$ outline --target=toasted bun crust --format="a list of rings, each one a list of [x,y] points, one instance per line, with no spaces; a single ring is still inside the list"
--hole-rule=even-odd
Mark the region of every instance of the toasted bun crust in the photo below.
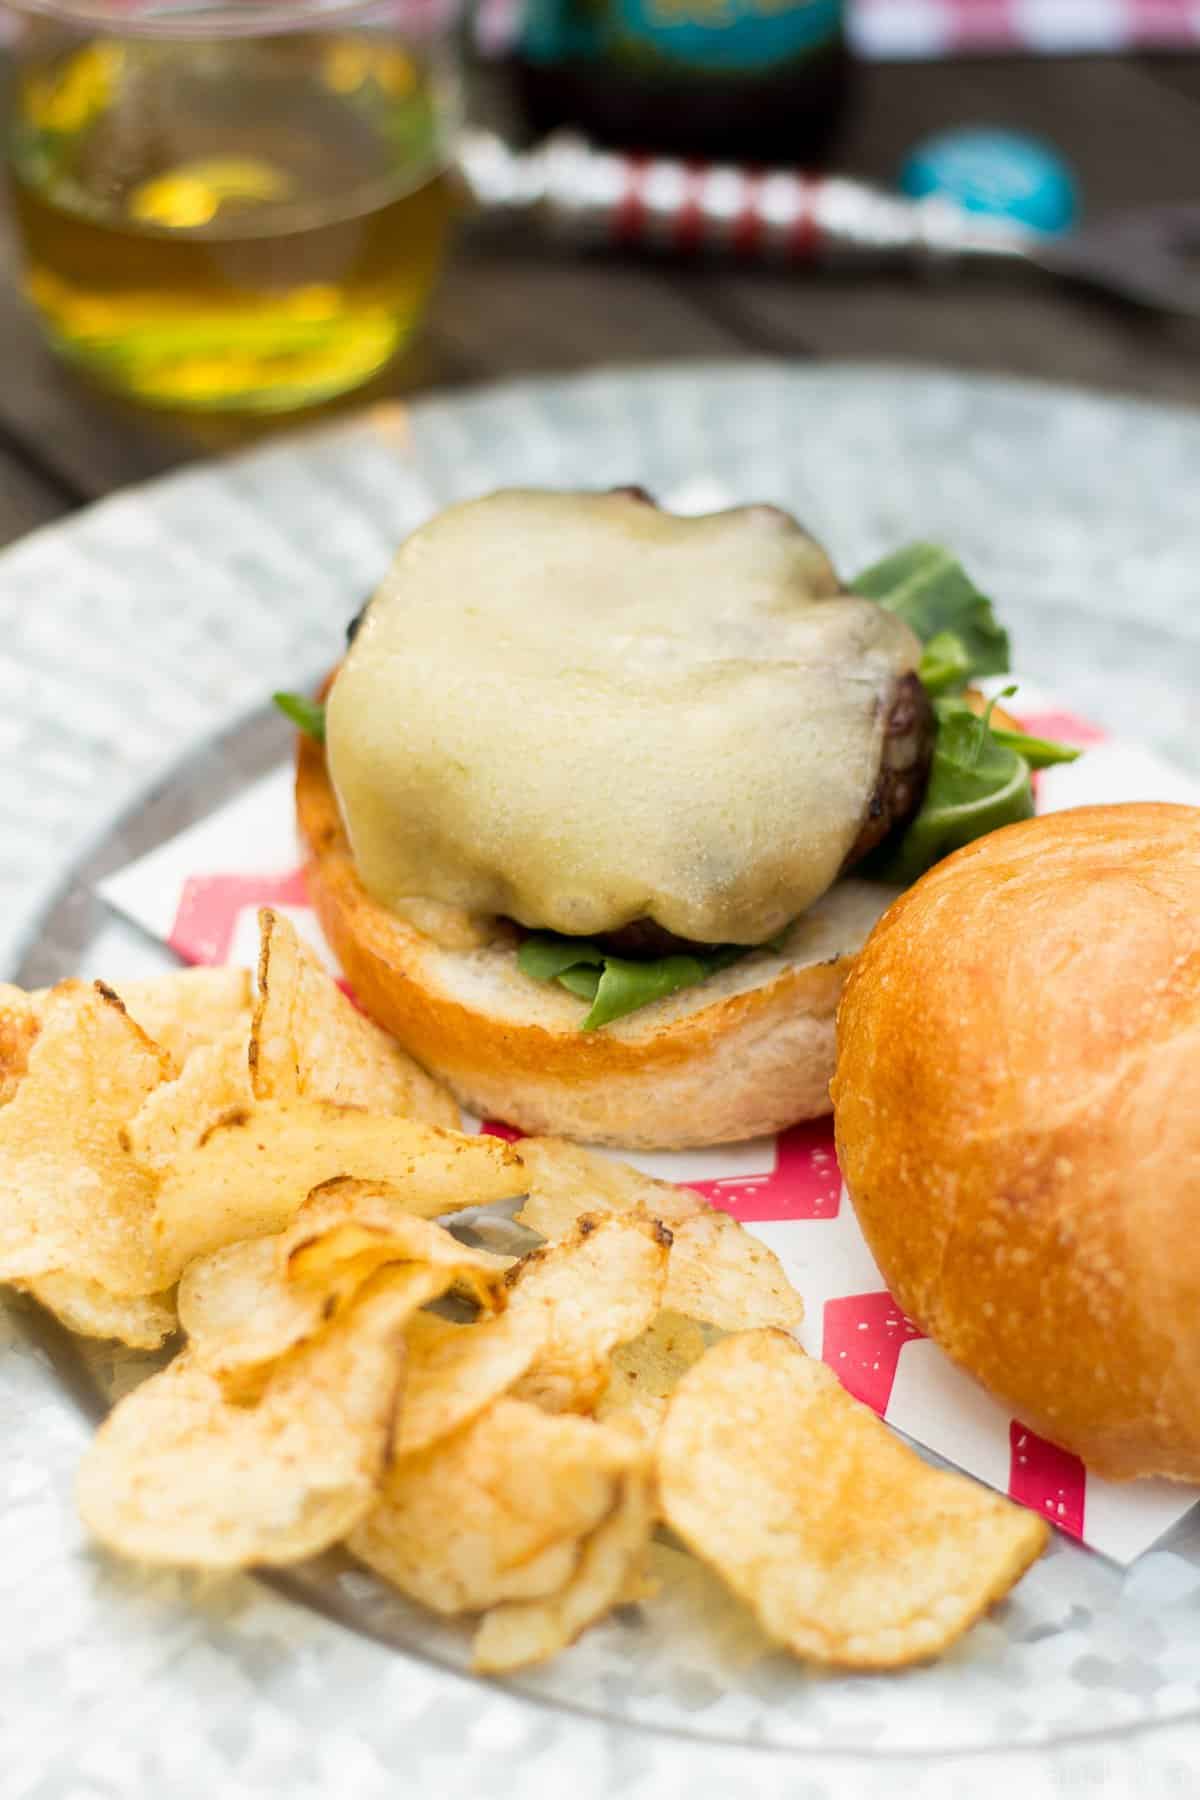
[[[1031,1428],[1078,1454],[1101,1476],[1200,1477],[1200,809],[1162,803],[1082,808],[1013,826],[971,845],[931,871],[888,912],[860,957],[840,1004],[834,1101],[841,1166],[867,1240],[895,1297],[919,1326]]]
[[[560,988],[522,975],[511,944],[494,943],[472,950],[446,950],[371,899],[358,878],[320,746],[305,737],[299,744],[296,794],[299,826],[307,851],[309,892],[321,925],[363,1007],[471,1110],[533,1132],[633,1148],[682,1148],[750,1138],[829,1112],[836,1004],[855,953],[896,891],[876,884],[843,880],[793,927],[781,953],[757,951],[706,981],[591,1034],[579,1031],[581,1004]]]

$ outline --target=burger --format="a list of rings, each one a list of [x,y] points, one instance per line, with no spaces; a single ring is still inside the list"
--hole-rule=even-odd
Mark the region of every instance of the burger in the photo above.
[[[313,906],[361,1005],[475,1112],[522,1129],[629,1147],[678,1148],[753,1137],[828,1112],[836,1004],[856,953],[897,892],[950,850],[1033,811],[1030,768],[1074,753],[1027,738],[965,691],[972,680],[1008,669],[1008,640],[989,603],[945,550],[912,545],[843,584],[821,546],[785,511],[761,504],[685,519],[660,509],[638,488],[603,493],[505,491],[449,508],[413,534],[351,630],[347,654],[318,701],[277,696],[301,727],[296,798]]]

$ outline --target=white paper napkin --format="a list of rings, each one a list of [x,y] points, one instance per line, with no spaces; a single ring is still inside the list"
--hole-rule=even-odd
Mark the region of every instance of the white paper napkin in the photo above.
[[[809,1353],[824,1357],[851,1390],[905,1434],[992,1486],[1037,1509],[1063,1530],[1122,1564],[1132,1561],[1185,1513],[1199,1496],[1194,1490],[1157,1480],[1115,1485],[1088,1474],[1077,1458],[1041,1440],[985,1395],[907,1321],[891,1299],[861,1234],[838,1172],[829,1122],[823,1121],[749,1144],[675,1153],[630,1153],[627,1159],[655,1176],[694,1186],[742,1221],[778,1254],[806,1303],[806,1321],[799,1335]],[[294,829],[291,769],[280,766],[222,808],[103,882],[100,892],[108,902],[190,962],[254,964],[257,952],[256,908],[266,903],[285,911],[333,967],[306,899]],[[1088,743],[1088,753],[1078,763],[1047,770],[1039,779],[1039,810],[1117,799],[1200,800],[1200,788],[1145,751],[1111,742],[1025,685],[1018,709],[1023,720],[1042,732]]]

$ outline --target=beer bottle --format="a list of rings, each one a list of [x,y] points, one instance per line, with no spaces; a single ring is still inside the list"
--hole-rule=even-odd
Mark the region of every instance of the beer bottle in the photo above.
[[[603,143],[703,158],[755,163],[810,163],[821,160],[845,102],[848,68],[841,0],[528,0],[513,63],[519,97],[531,131],[537,135],[568,125]]]

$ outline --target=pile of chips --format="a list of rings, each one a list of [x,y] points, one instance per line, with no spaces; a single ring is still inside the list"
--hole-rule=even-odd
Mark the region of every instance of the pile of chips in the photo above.
[[[81,1517],[103,1545],[132,1559],[218,1570],[293,1563],[341,1543],[381,1578],[432,1611],[474,1620],[473,1666],[500,1673],[546,1660],[619,1605],[654,1603],[647,1553],[664,1525],[751,1608],[770,1638],[811,1662],[862,1669],[898,1666],[939,1652],[1012,1586],[1045,1545],[1045,1524],[967,1479],[928,1468],[794,1341],[804,1307],[772,1252],[699,1196],[562,1141],[463,1135],[455,1101],[349,1002],[281,916],[263,912],[257,987],[246,970],[190,970],[112,989],[71,980],[40,994],[0,988],[0,1279],[29,1292],[73,1331],[148,1349],[178,1343],[175,1356],[117,1403],[85,1456],[78,1487]],[[480,1246],[481,1218],[522,1196],[517,1222],[537,1245],[518,1259]]]

